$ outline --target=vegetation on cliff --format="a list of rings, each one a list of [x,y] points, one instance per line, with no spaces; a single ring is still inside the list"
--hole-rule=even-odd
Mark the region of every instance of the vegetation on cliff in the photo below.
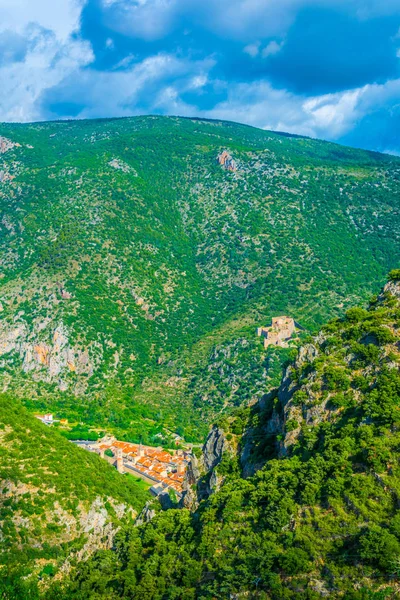
[[[243,409],[220,424],[231,447],[238,452],[225,453],[215,470],[221,486],[192,513],[187,510],[170,510],[160,514],[147,524],[137,528],[126,527],[117,534],[114,549],[97,552],[90,561],[80,564],[63,597],[86,600],[142,598],[146,600],[213,598],[315,599],[328,596],[355,600],[390,598],[397,594],[400,563],[400,468],[399,459],[400,429],[400,287],[394,271],[384,291],[368,308],[350,308],[344,318],[331,320],[310,344],[302,348],[297,359],[287,370],[279,388],[253,407]],[[264,465],[251,476],[244,479],[243,473],[253,460]]]

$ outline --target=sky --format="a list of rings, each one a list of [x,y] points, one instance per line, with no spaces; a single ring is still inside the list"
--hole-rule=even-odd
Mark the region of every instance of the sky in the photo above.
[[[75,118],[117,117],[148,114],[192,116],[231,120],[263,128],[311,136],[351,145],[400,155],[400,0],[192,0],[0,0],[0,122],[23,122]]]

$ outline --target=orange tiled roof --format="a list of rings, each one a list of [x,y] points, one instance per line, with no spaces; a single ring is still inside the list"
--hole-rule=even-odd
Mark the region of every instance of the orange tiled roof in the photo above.
[[[172,474],[169,474],[169,479],[170,479],[177,482],[183,482],[184,476],[183,474],[174,473],[170,473]]]
[[[160,474],[166,471],[164,466],[162,465],[152,465],[152,471],[156,473],[160,473]]]
[[[121,449],[124,454],[136,458],[135,468],[140,472],[154,478],[177,491],[182,493],[182,485],[184,478],[184,473],[171,472],[167,473],[167,468],[171,469],[175,469],[179,466],[186,468],[188,461],[185,452],[179,455],[175,454],[171,456],[171,454],[160,448],[142,446],[144,456],[138,457],[140,445],[122,441],[116,441],[111,444],[102,444],[98,447],[103,450],[110,448],[117,449]]]
[[[151,466],[152,465],[152,461],[149,459],[145,457],[139,458],[136,464],[147,468]]]

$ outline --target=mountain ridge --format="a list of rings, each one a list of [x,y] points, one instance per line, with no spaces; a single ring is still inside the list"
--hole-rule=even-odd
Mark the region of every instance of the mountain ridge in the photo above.
[[[397,235],[400,161],[392,156],[374,157],[369,153],[304,138],[294,138],[231,123],[160,117],[138,117],[125,120],[83,121],[0,126],[0,135],[19,143],[0,155],[0,171],[4,173],[0,187],[2,275],[2,322],[0,328],[3,388],[20,397],[31,409],[50,410],[68,418],[102,426],[109,420],[119,433],[137,441],[142,433],[150,443],[160,431],[159,422],[193,440],[221,411],[221,391],[228,387],[227,408],[250,400],[260,379],[270,376],[257,366],[270,359],[254,348],[253,329],[275,314],[290,313],[314,331],[324,319],[367,297],[394,265],[400,244]],[[246,378],[257,372],[254,382],[236,392],[229,377],[215,373],[216,392],[198,410],[202,401],[186,384],[193,371],[214,370],[214,355],[231,342],[239,348],[242,337],[248,348]],[[198,344],[217,331],[222,332],[205,360],[186,367]],[[227,148],[239,166],[236,173],[227,172],[217,164],[218,153]],[[160,392],[151,394],[149,388],[161,378],[161,382],[179,382],[166,401]],[[234,322],[252,314],[247,330],[232,341]],[[367,273],[377,273],[372,283]],[[225,338],[224,323],[230,333]]]

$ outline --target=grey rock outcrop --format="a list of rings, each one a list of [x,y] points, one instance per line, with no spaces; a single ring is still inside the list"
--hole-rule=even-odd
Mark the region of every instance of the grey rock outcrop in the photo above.
[[[15,147],[20,147],[21,145],[12,141],[7,138],[0,136],[0,154],[2,154]]]
[[[235,161],[229,153],[225,150],[218,155],[217,160],[220,165],[226,170],[231,171],[233,172],[237,170],[237,166]]]
[[[294,405],[291,401],[295,392],[300,388],[297,379],[292,376],[307,364],[312,362],[318,354],[318,350],[315,344],[306,344],[300,348],[298,355],[293,365],[289,366],[286,370],[283,377],[282,382],[278,390],[278,398],[282,408],[281,427],[281,431],[283,438],[279,443],[279,456],[286,456],[290,448],[297,440],[301,429],[300,425],[303,420],[303,416],[301,408]],[[288,421],[297,422],[299,426],[290,431],[285,433],[285,425]],[[275,420],[277,415],[272,415]]]
[[[135,526],[140,526],[150,521],[155,517],[156,513],[156,512],[152,506],[152,501],[148,501],[137,518],[135,522]]]
[[[397,298],[400,298],[400,281],[390,281],[383,287],[383,292],[379,295],[378,299],[383,300],[385,294],[389,293]]]
[[[201,472],[199,462],[195,455],[192,455],[190,461],[187,466],[183,483],[183,491],[182,496],[180,502],[180,506],[186,508],[190,510],[195,510],[198,504],[197,492],[196,489],[197,483],[201,476]]]
[[[262,397],[259,402],[259,407],[261,411],[274,404],[268,419],[261,429],[248,429],[243,436],[240,460],[243,477],[250,477],[265,464],[265,459],[261,458],[258,462],[251,457],[260,437],[277,436],[276,449],[279,456],[286,456],[289,452],[292,445],[296,443],[301,429],[301,424],[304,420],[309,423],[319,420],[325,409],[325,404],[308,408],[303,413],[303,409],[292,401],[293,396],[300,387],[296,372],[301,371],[307,363],[312,363],[318,354],[317,344],[308,344],[300,348],[298,355],[293,364],[288,366],[283,375],[280,386]],[[302,388],[306,390],[311,400],[313,394],[311,387],[313,375],[307,383],[302,382]],[[297,422],[298,426],[290,431],[286,431],[286,424],[289,420],[293,424]]]
[[[202,458],[199,460],[193,455],[187,469],[183,485],[183,493],[179,505],[192,510],[196,509],[200,501],[207,498],[218,490],[222,483],[224,478],[218,475],[216,468],[220,463],[225,452],[231,450],[223,430],[214,425],[207,438],[202,450]]]
[[[102,347],[98,342],[92,342],[87,348],[80,348],[72,345],[70,341],[70,333],[67,327],[60,321],[53,329],[47,320],[37,323],[33,327],[29,327],[27,323],[22,320],[12,324],[5,321],[0,325],[0,357],[13,354],[18,355],[21,362],[22,372],[31,373],[36,380],[43,380],[49,382],[56,382],[61,390],[68,388],[68,374],[73,373],[80,375],[91,376],[102,358]]]
[[[213,470],[221,461],[224,452],[227,448],[228,444],[224,433],[221,429],[214,425],[208,436],[203,448],[203,461],[206,472]]]
[[[303,367],[305,363],[312,362],[319,352],[314,344],[308,344],[301,347],[297,357],[293,365],[288,366],[283,376],[281,384],[278,390],[278,398],[284,408],[286,406],[299,386],[292,377],[293,373],[297,370]]]

